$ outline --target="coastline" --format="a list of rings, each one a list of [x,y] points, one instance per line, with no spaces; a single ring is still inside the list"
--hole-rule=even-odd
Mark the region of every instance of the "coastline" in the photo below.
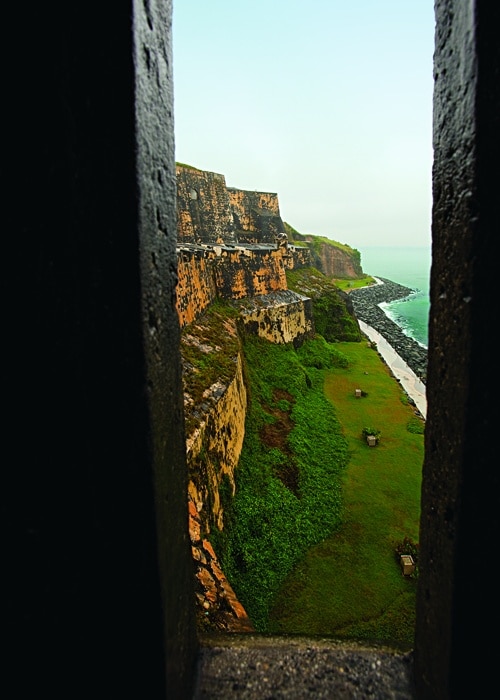
[[[402,329],[385,314],[378,304],[404,298],[416,291],[384,278],[376,278],[378,284],[349,291],[349,296],[352,302],[354,311],[364,335],[377,345],[377,350],[418,410],[425,420],[427,407],[425,387],[427,364],[427,348],[405,334]]]
[[[389,368],[392,374],[401,385],[424,419],[426,419],[427,404],[425,384],[419,379],[408,365],[394,350],[384,337],[373,328],[369,326],[362,321],[359,321],[361,331],[366,335],[369,340],[377,345],[377,351]]]

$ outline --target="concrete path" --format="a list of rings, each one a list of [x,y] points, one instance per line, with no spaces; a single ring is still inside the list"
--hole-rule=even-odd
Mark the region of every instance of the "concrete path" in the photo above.
[[[393,349],[381,334],[374,329],[363,322],[359,320],[359,324],[362,331],[370,340],[376,343],[378,351],[396,378],[398,378],[407,394],[414,400],[417,407],[424,418],[426,418],[427,403],[426,398],[426,389],[423,383],[415,374],[412,370]]]

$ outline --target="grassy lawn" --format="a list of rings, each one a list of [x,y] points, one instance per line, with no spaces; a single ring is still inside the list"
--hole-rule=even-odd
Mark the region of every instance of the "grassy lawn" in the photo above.
[[[344,291],[349,291],[352,289],[356,289],[375,284],[375,279],[371,276],[366,276],[359,279],[335,279],[331,280],[335,283],[335,285]]]
[[[343,505],[342,524],[339,529],[309,550],[285,581],[271,611],[268,631],[281,634],[326,635],[344,639],[374,641],[406,649],[412,648],[415,613],[416,580],[403,576],[395,556],[395,548],[406,537],[417,543],[420,512],[421,469],[424,455],[423,435],[408,430],[417,420],[400,387],[376,352],[363,343],[339,343],[334,346],[349,358],[349,368],[334,368],[325,373],[324,390],[343,429],[348,445],[349,461],[343,476]],[[360,435],[364,426],[377,427],[381,432],[379,444],[370,448]],[[363,397],[355,398],[356,388],[362,389]]]

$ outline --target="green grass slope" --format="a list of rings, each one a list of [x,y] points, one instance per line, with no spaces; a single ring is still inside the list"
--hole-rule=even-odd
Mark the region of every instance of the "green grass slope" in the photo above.
[[[250,393],[250,404],[243,450],[238,468],[236,496],[224,504],[231,517],[225,531],[212,536],[228,578],[258,631],[285,634],[329,635],[337,638],[384,643],[409,650],[413,642],[416,579],[404,577],[396,557],[396,549],[403,539],[418,540],[421,467],[423,459],[423,421],[421,426],[398,383],[369,343],[328,343],[320,335],[296,351],[290,346],[277,346],[253,337],[244,342]],[[368,425],[381,431],[377,447],[368,447],[362,429]],[[355,388],[362,389],[362,398],[355,398]]]
[[[407,649],[412,648],[415,614],[416,579],[403,576],[395,554],[398,545],[406,538],[417,543],[420,512],[421,469],[423,460],[423,422],[415,416],[399,386],[377,354],[364,344],[341,344],[337,347],[349,359],[349,367],[329,370],[325,375],[324,392],[334,407],[348,442],[349,460],[343,479],[343,514],[341,527],[310,550],[287,578],[275,599],[268,627],[271,632],[329,635],[345,639],[379,642]],[[362,437],[363,426],[373,426],[381,431],[379,445],[370,448]],[[362,398],[355,398],[355,388],[362,388]]]

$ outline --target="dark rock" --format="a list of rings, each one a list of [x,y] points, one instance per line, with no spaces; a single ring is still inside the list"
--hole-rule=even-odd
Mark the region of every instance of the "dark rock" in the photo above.
[[[380,307],[380,303],[393,301],[407,297],[417,290],[412,289],[383,278],[378,278],[383,283],[367,287],[352,290],[349,294],[357,318],[373,328],[380,333],[394,350],[406,363],[420,380],[425,384],[427,371],[427,349],[408,335],[395,323],[390,319]]]

